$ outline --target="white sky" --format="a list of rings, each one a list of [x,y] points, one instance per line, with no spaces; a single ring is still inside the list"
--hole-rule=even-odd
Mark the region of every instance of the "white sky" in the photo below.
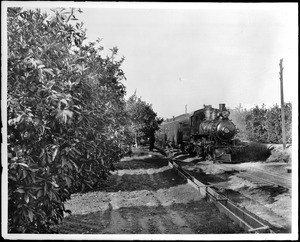
[[[127,88],[127,97],[133,94],[136,88],[138,95],[145,101],[152,104],[159,117],[168,117],[180,115],[185,112],[185,104],[189,112],[202,108],[204,104],[210,104],[217,108],[219,103],[225,103],[228,107],[233,108],[241,104],[246,107],[264,104],[271,106],[276,103],[280,104],[279,59],[283,58],[284,98],[285,102],[295,100],[298,96],[298,3],[242,3],[238,4],[218,3],[187,3],[183,4],[157,3],[92,3],[78,4],[62,2],[63,7],[80,7],[84,13],[76,15],[79,20],[83,22],[87,32],[88,41],[94,41],[98,38],[103,38],[102,45],[107,50],[115,46],[119,48],[119,57],[126,57],[122,67],[127,79],[124,83]],[[35,1],[33,7],[39,6]]]

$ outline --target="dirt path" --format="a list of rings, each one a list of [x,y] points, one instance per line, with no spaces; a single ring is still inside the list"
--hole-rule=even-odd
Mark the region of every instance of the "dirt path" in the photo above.
[[[210,234],[233,233],[242,233],[243,231],[223,214],[222,215],[213,204],[208,202],[193,188],[189,185],[169,167],[166,159],[157,153],[153,152],[149,155],[137,156],[124,159],[116,165],[117,170],[113,174],[108,180],[104,191],[98,191],[81,194],[73,194],[71,200],[66,203],[66,208],[72,210],[72,215],[65,218],[59,227],[59,233],[64,234]]]

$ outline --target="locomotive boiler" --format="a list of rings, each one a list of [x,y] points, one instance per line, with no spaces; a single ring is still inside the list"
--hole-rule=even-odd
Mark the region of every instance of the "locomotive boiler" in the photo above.
[[[180,148],[192,155],[196,155],[204,159],[214,160],[217,158],[226,157],[225,161],[231,161],[231,153],[240,146],[236,146],[234,137],[237,135],[238,130],[234,123],[229,119],[230,113],[224,104],[219,104],[219,109],[214,108],[210,105],[206,105],[201,109],[175,117],[166,120],[161,124],[160,129],[157,134],[157,141],[162,145],[169,145]]]

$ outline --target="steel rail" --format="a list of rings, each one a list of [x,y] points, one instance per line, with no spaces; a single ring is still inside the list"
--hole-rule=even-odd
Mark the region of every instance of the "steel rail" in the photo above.
[[[268,176],[270,176],[284,180],[288,183],[291,183],[291,179],[287,177],[285,177],[273,172],[267,172],[261,169],[257,168],[252,168],[251,166],[250,170],[260,172],[266,174]]]
[[[248,178],[252,179],[252,182],[254,182],[267,185],[272,186],[280,186],[280,185],[276,183],[260,177],[258,177],[254,175],[244,172],[240,172],[237,176],[239,176],[243,178]]]
[[[271,172],[265,172],[265,171],[258,168],[254,168],[252,167],[248,169],[250,170],[244,171],[240,171],[238,175],[237,173],[237,176],[244,177],[248,177],[255,181],[267,184],[274,186],[279,186],[284,187],[290,189],[292,184],[291,179],[276,174]],[[250,174],[248,174],[252,172],[255,172],[265,174],[266,176],[270,176],[278,179],[279,180],[284,180],[285,185],[281,182],[277,182],[270,180],[271,179],[261,177],[256,175]],[[218,164],[218,167],[225,170],[226,166],[223,164]]]

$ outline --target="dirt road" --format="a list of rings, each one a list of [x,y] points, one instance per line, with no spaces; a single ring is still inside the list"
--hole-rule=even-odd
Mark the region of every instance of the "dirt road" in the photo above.
[[[59,227],[59,233],[64,234],[204,234],[243,233],[243,231],[223,214],[222,215],[213,204],[208,202],[193,188],[189,185],[169,167],[166,159],[158,153],[154,152],[149,153],[143,152],[132,157],[128,157],[116,164],[117,171],[114,172],[107,182],[104,190],[72,195],[72,199],[66,203],[66,208],[72,210],[72,215],[66,217]]]

